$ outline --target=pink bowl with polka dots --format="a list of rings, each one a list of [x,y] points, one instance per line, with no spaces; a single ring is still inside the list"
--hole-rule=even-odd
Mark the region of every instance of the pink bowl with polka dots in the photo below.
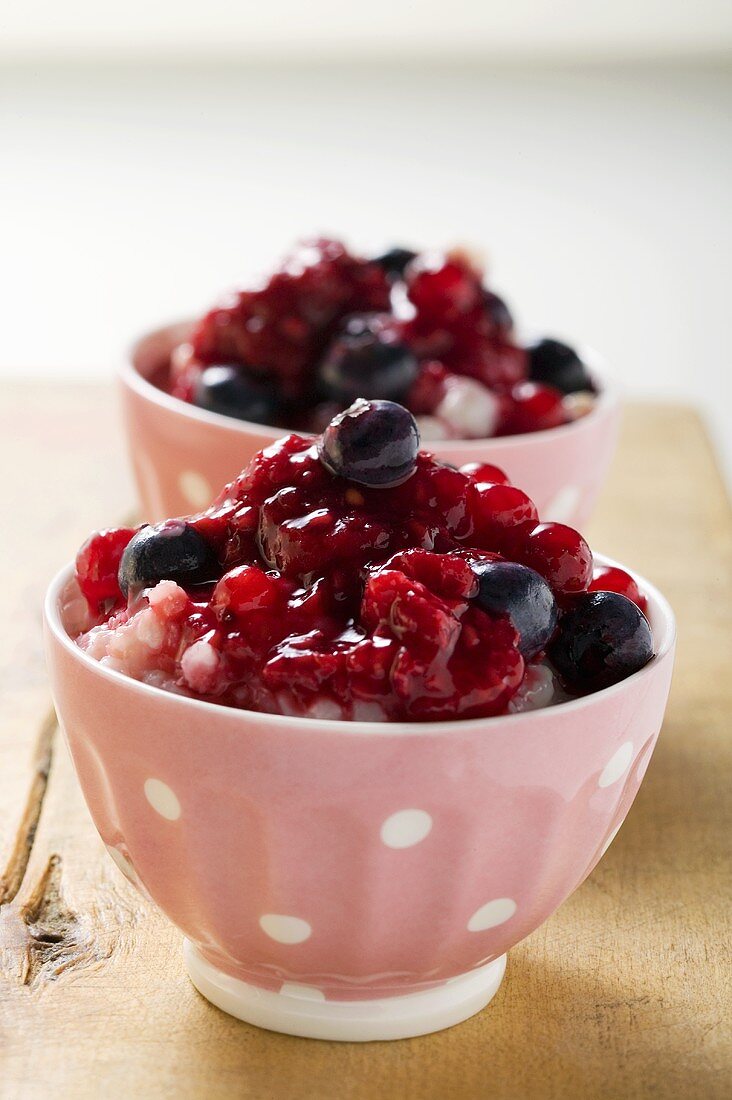
[[[299,1034],[352,1039],[401,1037],[450,1025],[482,1008],[501,981],[505,952],[540,925],[589,874],[623,822],[646,770],[662,723],[673,664],[674,620],[666,600],[639,577],[648,601],[657,654],[643,670],[609,689],[546,709],[480,720],[427,724],[384,724],[297,719],[236,710],[164,692],[105,668],[80,650],[66,633],[60,609],[73,572],[66,568],[49,588],[45,611],[46,642],[54,699],[89,809],[103,841],[126,876],[159,906],[188,939],[187,962],[195,984],[215,1003],[251,1022]]]
[[[120,371],[123,405],[129,448],[145,521],[155,521],[204,509],[224,485],[234,478],[254,454],[284,434],[282,429],[259,425],[207,412],[173,397],[151,382],[165,370],[172,348],[184,340],[191,326],[183,323],[158,330],[139,341]],[[609,378],[594,370],[601,391],[592,412],[571,424],[546,431],[491,439],[426,442],[424,447],[440,459],[457,465],[477,461],[490,462],[504,469],[513,483],[523,489],[535,502],[542,519],[569,523],[581,528],[588,519],[606,476],[615,449],[620,412],[617,394]]]

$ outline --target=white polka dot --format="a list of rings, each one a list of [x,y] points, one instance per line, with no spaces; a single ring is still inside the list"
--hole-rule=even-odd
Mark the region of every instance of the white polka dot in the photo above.
[[[598,781],[598,787],[603,788],[608,787],[616,782],[623,776],[630,766],[633,756],[633,742],[627,741],[619,748],[606,765],[601,774]]]
[[[472,915],[467,926],[469,931],[474,932],[484,931],[497,926],[509,920],[517,910],[516,902],[509,898],[497,898],[483,905]]]
[[[579,487],[571,485],[567,485],[562,487],[551,501],[541,512],[541,518],[544,522],[549,521],[566,523],[574,519],[576,510],[581,498],[581,491]]]
[[[154,778],[150,778],[145,781],[144,788],[145,796],[152,807],[163,817],[171,821],[177,820],[180,816],[181,812],[180,802],[171,788],[160,780]]]
[[[383,822],[380,834],[383,842],[388,848],[399,849],[410,847],[422,841],[429,833],[433,824],[431,816],[425,811],[420,809],[406,809],[394,813]]]
[[[286,982],[282,984],[280,991],[281,994],[305,1000],[314,1001],[325,1001],[325,995],[321,990],[311,986],[299,983],[291,982]]]
[[[179,476],[178,482],[181,492],[189,504],[195,508],[205,508],[210,504],[213,498],[213,491],[207,479],[195,471],[183,471]]]
[[[312,935],[312,929],[309,923],[300,918],[291,916],[274,914],[265,914],[259,918],[260,927],[271,939],[283,944],[297,944],[305,941]]]
[[[611,832],[604,844],[601,853],[601,857],[605,854],[611,845],[613,841],[617,835],[623,823],[622,820]]]

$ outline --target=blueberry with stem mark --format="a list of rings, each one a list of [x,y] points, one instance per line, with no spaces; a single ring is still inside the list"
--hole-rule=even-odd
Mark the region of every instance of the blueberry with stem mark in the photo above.
[[[331,473],[370,487],[388,488],[401,484],[414,473],[419,447],[419,432],[415,419],[407,409],[391,401],[359,399],[332,420],[323,433],[318,443],[319,459]]]

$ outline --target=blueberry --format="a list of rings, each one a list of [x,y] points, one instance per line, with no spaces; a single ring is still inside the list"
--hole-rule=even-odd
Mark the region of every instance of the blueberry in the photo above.
[[[417,253],[409,249],[398,247],[394,247],[377,257],[372,261],[384,270],[388,277],[395,280],[403,277],[405,269],[412,260],[416,258]]]
[[[572,347],[553,339],[545,338],[527,347],[529,378],[534,381],[548,384],[566,394],[581,391],[594,391],[594,386],[586,367]]]
[[[492,324],[504,334],[510,333],[514,326],[514,319],[506,303],[500,296],[489,290],[483,290],[483,301],[486,312]]]
[[[270,388],[265,384],[249,376],[242,368],[232,365],[212,365],[204,370],[196,386],[194,394],[194,404],[205,410],[261,424],[271,424],[276,414],[276,403]]]
[[[418,373],[418,361],[408,347],[394,340],[392,334],[384,328],[383,318],[377,316],[353,316],[347,323],[342,333],[336,337],[317,370],[322,393],[326,398],[347,404],[360,397],[365,398],[399,399],[404,396]]]
[[[619,682],[643,667],[653,655],[653,639],[648,621],[636,605],[626,597],[616,592],[585,592],[575,600],[571,608],[562,617],[556,634],[548,650],[548,654],[565,686],[574,692],[592,692]]]
[[[486,561],[476,563],[473,569],[479,581],[479,589],[476,599],[478,605],[491,614],[506,614],[519,635],[519,648],[524,658],[529,659],[545,648],[555,630],[557,619],[557,608],[553,592],[543,577],[533,569],[516,563],[505,561]]]
[[[419,433],[415,419],[409,411],[400,405],[389,401],[368,401],[360,399],[334,418],[324,431],[318,445],[320,460],[331,473],[370,487],[393,487],[407,480],[414,473],[419,446]]]
[[[126,546],[119,565],[118,580],[120,588],[125,596],[130,592],[153,586],[163,579],[172,580],[184,587],[216,580],[222,572],[213,549],[197,530],[183,520],[170,520],[160,524],[141,528]]]

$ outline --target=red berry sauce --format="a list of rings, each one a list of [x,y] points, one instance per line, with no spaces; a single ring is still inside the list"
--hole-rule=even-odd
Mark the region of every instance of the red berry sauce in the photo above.
[[[336,241],[318,240],[303,244],[288,257],[280,269],[259,289],[237,291],[207,314],[196,326],[191,338],[195,366],[225,363],[240,363],[253,373],[274,382],[284,402],[296,401],[307,395],[312,378],[312,367],[336,331],[338,321],[355,312],[367,313],[387,310],[389,305],[389,286],[384,272],[375,264],[354,258]],[[191,379],[188,375],[176,380],[174,394],[189,399]]]
[[[576,356],[571,383],[567,381],[567,356],[575,353],[554,341],[545,341],[540,354],[518,344],[510,312],[503,301],[484,285],[484,273],[466,253],[418,254],[396,249],[401,256],[414,258],[398,271],[378,258],[366,259],[353,255],[339,241],[319,239],[302,243],[262,285],[233,292],[195,324],[188,342],[172,350],[167,386],[173,395],[211,411],[301,431],[318,432],[357,396],[398,400],[423,421],[424,438],[457,439],[532,432],[557,427],[577,418],[577,409],[590,410],[592,381]],[[372,333],[359,349],[356,379],[344,332],[356,322]],[[385,354],[394,357],[396,345],[403,356],[403,386],[394,392],[394,378],[385,367]],[[239,371],[240,384],[222,387],[221,372],[221,366]],[[567,398],[567,384],[588,394],[586,406]],[[560,389],[547,384],[553,370],[562,371]],[[535,357],[541,380],[532,381]],[[206,371],[218,366],[217,379]]]
[[[590,586],[604,582],[631,595],[633,581],[618,570],[592,572],[592,554],[579,533],[560,524],[538,524],[535,505],[495,467],[477,463],[457,471],[416,450],[412,476],[394,487],[372,488],[331,472],[320,457],[317,441],[291,434],[260,453],[204,514],[159,526],[163,567],[148,585],[124,584],[130,600],[124,599],[118,580],[134,542],[131,528],[100,532],[86,541],[77,558],[76,581],[89,607],[89,622],[77,642],[92,655],[112,667],[159,687],[241,708],[322,718],[428,721],[495,715],[514,708],[550,675],[541,652],[525,663],[511,617],[482,609],[475,564],[506,559],[530,566],[547,580],[560,609]],[[214,573],[209,582],[190,586],[175,581],[175,538],[184,541],[189,554],[202,547]],[[149,559],[139,559],[135,569],[149,568]]]

